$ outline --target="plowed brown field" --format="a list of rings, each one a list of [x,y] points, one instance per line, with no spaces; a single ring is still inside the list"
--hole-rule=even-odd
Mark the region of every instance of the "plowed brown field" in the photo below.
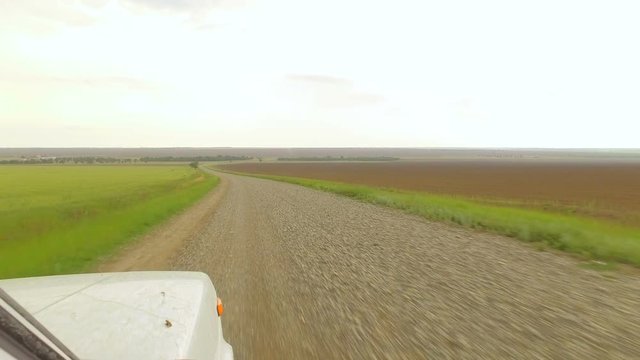
[[[632,162],[587,162],[529,161],[525,162],[490,160],[467,161],[463,160],[433,160],[429,161],[406,161],[375,163],[250,163],[223,165],[224,169],[240,172],[301,177],[427,192],[471,197],[486,202],[574,213],[604,218],[631,225],[640,225],[640,164]]]

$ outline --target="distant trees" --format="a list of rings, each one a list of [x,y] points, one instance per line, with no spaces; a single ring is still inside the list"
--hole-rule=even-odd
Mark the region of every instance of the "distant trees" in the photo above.
[[[189,165],[191,167],[195,169],[197,169],[199,165],[199,162],[197,161],[192,161],[194,162],[190,162]]]
[[[130,163],[134,160],[130,158],[97,157],[35,157],[33,158],[26,158],[6,160],[0,160],[0,164],[64,164],[68,163],[79,164],[111,164]]]
[[[189,162],[190,167],[193,162],[209,162],[220,161],[249,160],[253,157],[241,156],[217,155],[219,156],[207,156],[177,157],[170,156],[160,157],[124,158],[94,156],[72,157],[35,157],[29,158],[25,157],[17,159],[4,159],[0,160],[0,164],[87,164],[123,164],[143,162]]]
[[[342,156],[338,157],[326,156],[324,157],[281,157],[276,160],[281,161],[396,161],[400,159],[395,157],[382,156],[360,157],[348,157]]]
[[[221,161],[250,160],[254,158],[246,156],[216,155],[218,156],[202,156],[180,157],[167,156],[159,157],[123,158],[95,156],[65,157],[46,157],[42,156],[32,157],[26,157],[10,159],[0,159],[0,164],[123,164],[143,162],[143,163],[152,162],[175,162],[190,163],[197,162],[212,162]]]
[[[145,162],[189,162],[196,161],[203,162],[220,161],[243,160],[249,160],[253,158],[246,156],[244,156],[216,155],[218,156],[195,156],[187,157],[189,156],[177,157],[172,156],[154,157],[144,157],[140,158],[140,161]]]

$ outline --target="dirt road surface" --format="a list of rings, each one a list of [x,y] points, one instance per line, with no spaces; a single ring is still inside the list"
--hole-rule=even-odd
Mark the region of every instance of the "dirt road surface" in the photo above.
[[[606,359],[640,359],[640,277],[632,273],[602,273],[581,268],[576,260],[563,255],[539,251],[515,240],[440,223],[433,223],[395,210],[379,207],[289,184],[219,173],[225,185],[216,196],[216,210],[205,213],[204,222],[161,267],[169,269],[203,271],[210,275],[225,304],[224,335],[234,348],[236,359]]]

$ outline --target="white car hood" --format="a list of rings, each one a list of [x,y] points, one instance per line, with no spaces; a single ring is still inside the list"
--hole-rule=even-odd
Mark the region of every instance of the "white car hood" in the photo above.
[[[220,322],[215,311],[216,293],[206,274],[189,272],[127,272],[43,277],[6,280],[0,281],[0,286],[17,301],[72,351],[81,358],[122,359],[165,359],[217,357],[222,336]]]

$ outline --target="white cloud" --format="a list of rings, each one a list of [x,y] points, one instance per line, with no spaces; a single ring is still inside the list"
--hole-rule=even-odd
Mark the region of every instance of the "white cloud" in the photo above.
[[[41,145],[33,138],[7,135],[2,126],[11,122],[14,134],[28,134],[30,129],[72,126],[103,129],[83,135],[85,145],[108,144],[109,138],[96,133],[116,133],[119,128],[135,126],[156,134],[151,138],[129,136],[114,141],[113,145],[158,145],[170,137],[171,145],[388,146],[480,146],[623,147],[640,146],[635,136],[640,130],[640,87],[640,50],[634,46],[640,25],[637,21],[640,5],[632,1],[593,2],[544,0],[532,3],[498,1],[340,1],[305,2],[294,0],[210,1],[94,0],[74,1],[0,0],[0,144],[10,141],[27,146]],[[64,146],[69,132],[60,132],[53,145]]]
[[[359,91],[352,82],[347,79],[320,75],[310,75],[290,74],[286,76],[287,86],[291,94],[296,100],[309,102],[312,106],[323,108],[348,107],[370,105],[378,103],[384,100],[381,95]]]
[[[96,87],[104,88],[109,87],[121,88],[131,90],[152,90],[158,87],[149,81],[134,78],[113,76],[101,77],[67,77],[44,75],[46,76],[17,76],[10,74],[6,74],[0,73],[0,82],[9,83],[13,85],[26,86],[37,86],[40,84],[45,84],[64,87],[69,86]]]
[[[136,6],[140,6],[156,10],[179,11],[184,11],[188,12],[198,10],[207,10],[221,3],[221,0],[122,0],[120,1],[126,4],[130,4]]]
[[[78,27],[85,27],[95,24],[98,19],[96,12],[104,5],[105,1],[99,0],[64,1],[54,1],[22,0],[18,1],[4,0],[0,0],[0,31],[25,31],[38,34],[48,33],[62,29],[67,26]]]

